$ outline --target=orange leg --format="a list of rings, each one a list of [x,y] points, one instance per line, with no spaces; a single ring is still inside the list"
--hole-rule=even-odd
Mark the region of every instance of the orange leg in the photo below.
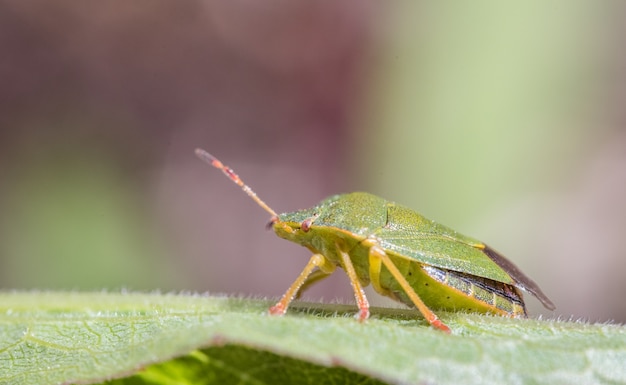
[[[310,287],[320,281],[330,276],[330,274],[322,270],[314,270],[309,276],[302,285],[295,295],[295,299],[299,299],[304,292]]]
[[[302,286],[307,280],[307,279],[313,272],[316,267],[328,275],[334,271],[335,265],[331,264],[322,254],[314,254],[298,277],[285,293],[277,304],[273,306],[269,309],[269,313],[273,315],[284,315],[289,305],[297,294]]]
[[[407,281],[382,248],[381,248],[372,240],[365,241],[370,245],[369,252],[369,257],[371,266],[380,266],[380,260],[389,271],[411,300],[416,307],[432,326],[445,332],[450,333],[449,327],[442,322],[426,305]],[[375,280],[371,277],[373,281],[378,282],[378,276]],[[371,270],[369,275],[372,275]]]
[[[369,304],[362,287],[350,258],[350,257],[346,251],[342,250],[339,244],[336,244],[337,250],[341,258],[342,266],[346,272],[352,286],[359,311],[356,317],[359,321],[364,321],[370,316],[369,308]]]

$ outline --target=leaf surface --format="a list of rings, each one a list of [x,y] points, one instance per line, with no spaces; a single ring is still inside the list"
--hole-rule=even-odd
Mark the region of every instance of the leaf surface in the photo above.
[[[396,309],[372,309],[372,319],[362,324],[353,320],[354,306],[297,303],[284,318],[265,315],[269,301],[213,296],[122,293],[31,292],[2,292],[0,296],[0,384],[100,383],[111,378],[113,384],[201,384],[234,383],[247,384],[300,383],[421,384],[517,384],[626,383],[626,328],[616,325],[506,318],[462,313],[438,313],[454,332],[451,336],[428,327],[416,311]]]

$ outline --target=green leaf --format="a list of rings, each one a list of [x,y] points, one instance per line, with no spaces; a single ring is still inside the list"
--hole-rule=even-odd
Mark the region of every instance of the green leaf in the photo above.
[[[375,379],[354,372],[342,367],[327,367],[269,352],[238,345],[226,345],[217,347],[202,349],[180,358],[151,366],[139,374],[129,378],[111,381],[105,384],[110,385],[173,384],[294,384],[305,383],[313,384],[324,383],[375,385],[384,383]]]
[[[297,304],[283,317],[266,316],[268,301],[209,296],[114,293],[0,292],[0,384],[28,384],[97,383],[116,378],[111,384],[202,384],[347,383],[376,384],[380,381],[396,384],[498,384],[507,383],[562,384],[626,383],[626,328],[618,325],[502,318],[475,314],[440,313],[441,318],[453,329],[453,335],[447,335],[429,327],[414,310],[372,309],[372,319],[362,324],[353,320],[354,306],[341,305]]]

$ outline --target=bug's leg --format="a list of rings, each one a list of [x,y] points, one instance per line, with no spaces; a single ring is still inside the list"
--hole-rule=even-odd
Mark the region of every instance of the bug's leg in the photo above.
[[[325,273],[325,275],[329,275],[335,270],[335,265],[331,263],[321,254],[314,254],[309,261],[301,273],[285,293],[276,305],[272,306],[269,310],[269,313],[273,315],[284,315],[289,305],[300,289],[311,275],[316,267]]]
[[[337,250],[341,258],[342,267],[344,268],[352,286],[359,311],[356,317],[359,321],[365,321],[369,316],[369,304],[364,292],[363,288],[359,280],[353,265],[347,252],[343,250],[339,244],[336,244]]]
[[[450,333],[449,327],[442,322],[426,305],[410,285],[402,274],[394,264],[384,250],[378,246],[374,240],[366,240],[364,243],[369,246],[369,257],[370,265],[375,264],[380,264],[379,260],[389,271],[416,307],[432,326],[445,332]]]
[[[314,270],[309,276],[302,285],[297,292],[294,299],[299,299],[304,292],[310,287],[321,280],[330,276],[330,274],[322,270]]]
[[[308,277],[305,279],[297,290],[294,297],[295,299],[299,299],[302,293],[315,283],[329,276],[334,270],[336,266],[326,263],[329,265],[323,269],[315,270],[309,273]],[[268,229],[270,229],[274,226],[278,226],[287,233],[294,234],[296,231],[291,227],[283,222],[278,222],[277,224],[274,217],[268,224]],[[305,267],[305,271],[308,269]]]
[[[382,268],[382,258],[374,257],[373,258],[370,252],[369,259],[369,274],[370,282],[375,291],[385,296],[393,298],[393,296],[389,290],[382,288],[380,281],[380,275]],[[371,245],[369,245],[370,249],[371,251]]]

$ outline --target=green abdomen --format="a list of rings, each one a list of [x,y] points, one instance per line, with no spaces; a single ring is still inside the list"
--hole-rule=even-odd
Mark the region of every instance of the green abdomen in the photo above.
[[[404,275],[409,283],[426,304],[430,308],[451,311],[463,311],[498,314],[508,316],[526,316],[526,311],[520,290],[511,285],[471,275],[438,268],[413,262],[412,263],[400,258],[393,258],[393,262]],[[390,292],[382,293],[410,306],[414,305],[385,268],[381,273],[381,286]]]

